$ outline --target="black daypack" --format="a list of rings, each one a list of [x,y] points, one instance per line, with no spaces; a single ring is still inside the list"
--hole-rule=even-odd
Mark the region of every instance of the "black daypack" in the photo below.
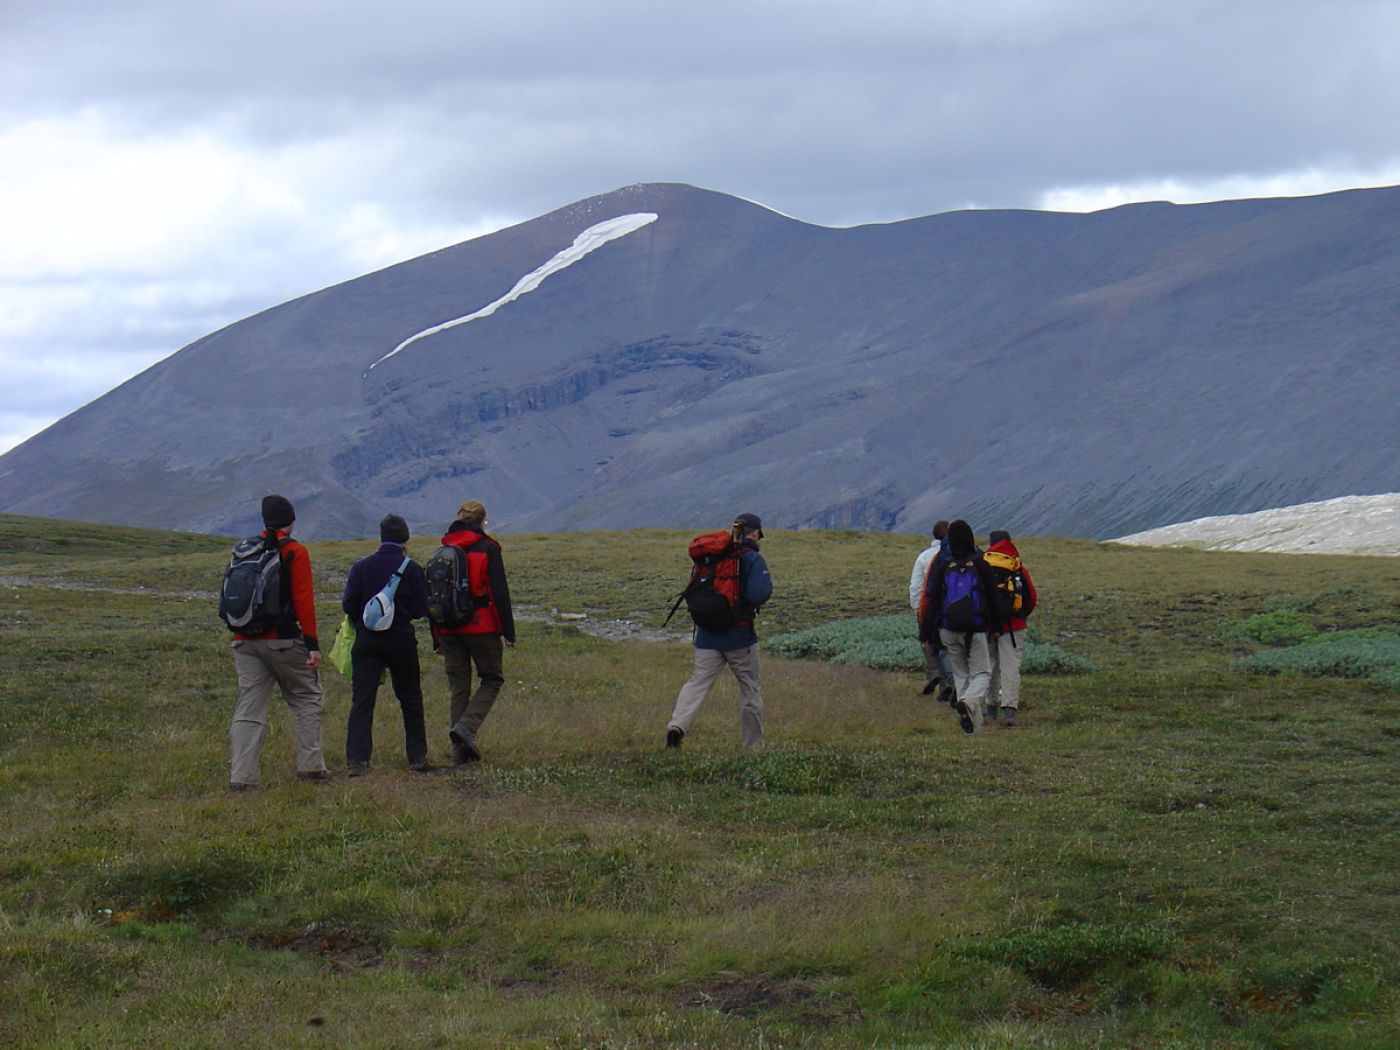
[[[984,557],[989,569],[993,585],[992,599],[1000,621],[1004,624],[1013,618],[1024,617],[1027,592],[1020,558],[998,551],[989,551]]]
[[[263,536],[259,535],[239,541],[233,548],[221,585],[218,612],[230,630],[240,634],[253,635],[265,633],[273,629],[285,615],[289,600],[281,594],[281,541],[273,535]]]
[[[475,619],[480,605],[471,590],[466,554],[460,546],[444,545],[424,565],[426,581],[428,618],[433,625],[446,628],[458,628],[466,626]]]

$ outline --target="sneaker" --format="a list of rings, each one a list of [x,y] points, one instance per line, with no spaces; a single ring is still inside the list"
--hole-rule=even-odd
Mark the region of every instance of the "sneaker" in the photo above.
[[[959,716],[960,726],[965,734],[970,735],[975,734],[976,728],[969,706],[965,702],[958,701],[955,706]]]
[[[677,727],[672,727],[667,729],[666,740],[666,749],[679,749],[681,748],[684,735],[684,731]]]
[[[459,724],[452,727],[449,736],[454,748],[454,762],[459,765],[481,760],[481,753],[474,740],[474,735],[467,729]]]
[[[1005,716],[1001,726],[1005,729],[1009,729],[1018,728],[1017,711],[1015,708],[1006,708]]]
[[[261,790],[262,786],[260,784],[243,782],[229,782],[226,790],[230,793],[238,793],[253,792]]]
[[[332,773],[326,769],[315,771],[299,771],[296,775],[297,779],[304,782],[323,783],[332,780]]]
[[[347,769],[347,775],[353,778],[367,776],[371,771],[371,767],[369,763],[351,763]]]

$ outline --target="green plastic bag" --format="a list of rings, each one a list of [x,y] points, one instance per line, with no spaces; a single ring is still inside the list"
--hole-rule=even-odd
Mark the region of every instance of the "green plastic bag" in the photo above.
[[[356,636],[355,628],[348,615],[345,615],[339,627],[329,653],[329,662],[347,679],[352,679],[352,651]]]

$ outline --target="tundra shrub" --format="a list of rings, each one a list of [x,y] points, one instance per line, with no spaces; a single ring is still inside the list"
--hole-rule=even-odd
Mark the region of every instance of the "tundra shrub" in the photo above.
[[[912,616],[903,614],[838,621],[774,637],[765,643],[765,650],[775,655],[798,659],[813,659],[864,666],[879,670],[919,672],[925,667]],[[1023,645],[1022,674],[1071,674],[1092,672],[1095,668],[1091,662],[1044,641],[1032,625],[1025,634],[1018,636],[1018,644]]]
[[[1295,644],[1311,637],[1317,632],[1312,618],[1296,610],[1284,608],[1259,614],[1226,626],[1221,632],[1222,637],[1229,640],[1246,640],[1268,645]]]
[[[1372,628],[1319,635],[1289,648],[1264,651],[1234,662],[1233,669],[1261,673],[1356,678],[1369,678],[1388,688],[1394,688],[1400,680],[1400,634],[1389,630]]]
[[[1146,959],[1162,957],[1174,940],[1168,930],[1159,925],[1131,923],[1102,925],[1085,923],[1071,923],[1051,927],[1032,929],[1000,937],[966,949],[966,955],[1013,966],[1046,987],[1064,988],[1089,978],[1102,968],[1125,968]]]

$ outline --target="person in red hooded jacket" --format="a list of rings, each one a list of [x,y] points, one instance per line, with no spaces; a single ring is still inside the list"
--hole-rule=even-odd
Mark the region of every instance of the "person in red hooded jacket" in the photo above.
[[[485,533],[486,509],[479,501],[467,500],[459,507],[456,518],[441,541],[444,546],[458,546],[465,553],[470,586],[479,603],[475,617],[463,627],[433,627],[434,639],[443,656],[450,692],[450,733],[454,764],[460,765],[482,759],[475,737],[504,684],[503,647],[513,647],[516,639],[511,600],[499,542]],[[476,691],[472,691],[472,665],[481,679]]]
[[[1019,576],[1021,608],[1008,612],[1002,631],[991,644],[992,677],[988,695],[988,719],[995,721],[1000,714],[1003,728],[1016,728],[1020,693],[1020,667],[1028,616],[1034,611],[1038,598],[1037,591],[1008,532],[997,530],[990,533],[986,560],[997,576],[1012,572]]]

